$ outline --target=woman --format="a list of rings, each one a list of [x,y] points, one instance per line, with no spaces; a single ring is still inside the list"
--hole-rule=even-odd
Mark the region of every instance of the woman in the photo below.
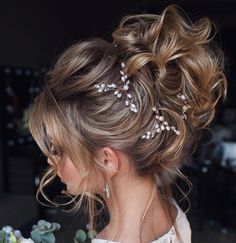
[[[145,14],[125,16],[112,34],[113,43],[97,38],[81,41],[68,48],[58,59],[54,67],[48,72],[43,90],[36,98],[29,117],[30,131],[41,149],[48,158],[48,162],[51,166],[40,182],[39,191],[43,192],[43,187],[57,175],[67,186],[67,195],[81,196],[75,206],[78,210],[84,197],[88,203],[91,227],[96,227],[93,222],[95,211],[94,202],[105,203],[109,212],[110,219],[106,227],[100,231],[92,242],[120,242],[124,243],[153,242],[182,242],[187,243],[191,242],[191,230],[187,217],[173,198],[170,188],[177,176],[184,177],[180,170],[183,163],[195,151],[201,128],[207,128],[214,117],[216,105],[221,98],[226,96],[226,79],[224,74],[221,50],[212,48],[212,23],[206,17],[193,24],[178,7],[171,5],[164,9],[162,15]]]

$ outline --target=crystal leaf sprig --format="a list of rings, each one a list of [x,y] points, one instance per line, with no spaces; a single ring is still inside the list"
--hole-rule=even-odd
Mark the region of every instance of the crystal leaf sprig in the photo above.
[[[176,126],[170,126],[166,120],[165,121],[164,116],[160,115],[158,110],[155,105],[152,109],[155,114],[155,121],[153,126],[151,130],[147,131],[148,132],[144,134],[140,137],[143,139],[149,139],[154,137],[156,135],[154,134],[160,133],[165,130],[169,131],[171,130],[175,132],[177,136],[178,135],[181,133],[174,127]]]
[[[121,74],[122,87],[116,87],[118,86],[114,83],[110,84],[96,84],[95,86],[98,90],[98,92],[105,92],[109,90],[114,90],[114,95],[118,97],[116,98],[121,98],[124,93],[126,96],[126,100],[125,102],[126,106],[129,106],[131,111],[135,113],[137,113],[137,109],[135,104],[131,102],[132,96],[128,91],[129,89],[130,80],[129,80],[127,75],[125,72],[125,65],[123,61],[121,64],[120,74]]]

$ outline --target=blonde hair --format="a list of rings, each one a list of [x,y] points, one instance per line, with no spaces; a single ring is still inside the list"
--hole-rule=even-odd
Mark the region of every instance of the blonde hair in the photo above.
[[[172,5],[166,7],[161,15],[147,14],[128,15],[123,17],[117,29],[112,33],[113,43],[97,38],[93,38],[79,42],[70,47],[62,53],[51,70],[47,73],[43,90],[36,98],[31,110],[29,118],[30,131],[44,154],[53,160],[49,150],[48,129],[54,145],[60,155],[65,151],[74,163],[81,171],[83,191],[79,201],[75,205],[74,209],[78,209],[84,197],[88,200],[90,219],[93,226],[94,204],[96,200],[103,204],[102,200],[88,190],[89,185],[93,183],[95,174],[97,169],[104,170],[96,159],[95,154],[96,149],[108,146],[117,149],[126,153],[134,165],[138,176],[157,178],[158,186],[163,197],[173,196],[170,187],[178,175],[191,184],[180,171],[183,161],[195,151],[201,130],[208,127],[215,115],[216,106],[222,96],[226,97],[227,83],[223,71],[224,67],[222,51],[211,43],[214,36],[212,29],[215,25],[207,18],[203,18],[193,24],[178,6]],[[98,93],[94,85],[103,83],[107,84],[116,83],[120,80],[120,61],[125,61],[133,96],[139,112],[135,115],[125,106],[123,98],[119,99],[112,92]],[[161,108],[166,120],[171,121],[180,132],[179,137],[167,130],[148,140],[140,139],[141,135],[151,128],[153,124],[153,111],[149,108],[156,105]],[[191,108],[187,112],[187,121],[181,118],[182,107],[176,95],[183,90],[188,97]],[[57,172],[56,166],[47,171],[42,178],[37,194],[40,192],[45,196],[43,189],[55,176]]]

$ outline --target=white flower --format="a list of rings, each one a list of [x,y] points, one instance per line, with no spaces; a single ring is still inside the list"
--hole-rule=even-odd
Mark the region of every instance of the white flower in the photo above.
[[[8,226],[4,226],[2,229],[2,231],[7,232],[5,233],[10,234],[13,230],[13,228],[12,227],[7,225]]]
[[[27,239],[23,237],[21,237],[18,239],[18,243],[34,243],[34,241],[30,238]]]
[[[21,230],[16,230],[15,229],[14,234],[16,237],[16,238],[20,238],[22,235],[20,231]]]

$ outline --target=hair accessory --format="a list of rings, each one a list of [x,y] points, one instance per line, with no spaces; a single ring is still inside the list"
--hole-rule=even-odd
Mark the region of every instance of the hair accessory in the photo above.
[[[110,188],[108,183],[106,182],[105,181],[105,185],[103,189],[105,193],[106,198],[109,199],[110,197]]]
[[[121,80],[123,83],[123,87],[117,87],[117,85],[113,83],[105,85],[104,83],[100,85],[98,84],[94,86],[98,89],[98,92],[101,92],[111,90],[115,90],[114,93],[118,98],[121,98],[124,92],[126,95],[126,100],[125,102],[126,106],[130,106],[130,110],[135,113],[137,113],[137,109],[135,104],[131,103],[130,99],[132,99],[132,95],[126,91],[130,90],[129,89],[129,84],[130,82],[127,75],[124,70],[125,66],[124,62],[121,63],[121,68],[120,72],[121,76]],[[155,114],[155,120],[154,124],[151,129],[141,136],[142,139],[148,139],[153,138],[156,134],[160,133],[165,130],[168,131],[172,130],[176,135],[180,135],[180,133],[176,128],[175,126],[170,126],[168,122],[165,120],[163,115],[159,114],[159,112],[156,106],[152,107],[152,109]],[[191,106],[187,104],[187,101],[188,97],[184,94],[178,93],[177,96],[184,104],[182,107],[182,113],[181,118],[183,119],[187,119],[186,112]]]
[[[177,134],[175,135],[179,135],[181,133],[174,127],[176,126],[170,126],[166,120],[165,121],[163,116],[159,114],[159,112],[156,107],[155,105],[152,109],[155,113],[155,119],[156,119],[152,128],[150,129],[152,130],[147,131],[147,133],[142,135],[141,138],[144,139],[148,139],[153,138],[156,133],[159,133],[165,130],[169,131],[172,130]]]
[[[186,112],[191,106],[187,104],[187,99],[189,98],[185,95],[180,93],[177,95],[178,98],[184,102],[184,106],[182,106],[182,115],[181,117],[186,120],[187,118],[186,114],[185,114]]]
[[[124,92],[126,95],[126,100],[125,102],[126,106],[129,106],[131,111],[135,113],[137,113],[137,109],[135,104],[131,102],[132,96],[131,94],[127,92],[129,90],[129,86],[130,80],[129,82],[128,77],[124,70],[125,66],[124,62],[121,63],[121,68],[120,72],[121,76],[121,80],[123,84],[123,87],[117,87],[117,85],[113,83],[111,84],[106,84],[108,85],[102,84],[100,85],[98,84],[94,86],[98,89],[98,92],[101,92],[111,90],[115,90],[113,94],[117,96],[117,98],[121,98]]]
[[[160,115],[155,105],[152,109],[156,114],[155,116],[156,120],[151,130],[141,136],[142,139],[146,139],[153,138],[155,134],[165,130],[169,131],[172,130],[176,135],[180,135],[180,132],[174,127],[176,126],[170,126],[167,121],[165,121],[163,116]],[[178,93],[177,97],[183,101],[184,101],[184,106],[182,106],[182,113],[181,118],[183,119],[187,119],[186,112],[191,106],[187,104],[187,99],[188,99],[186,95],[179,93]]]

